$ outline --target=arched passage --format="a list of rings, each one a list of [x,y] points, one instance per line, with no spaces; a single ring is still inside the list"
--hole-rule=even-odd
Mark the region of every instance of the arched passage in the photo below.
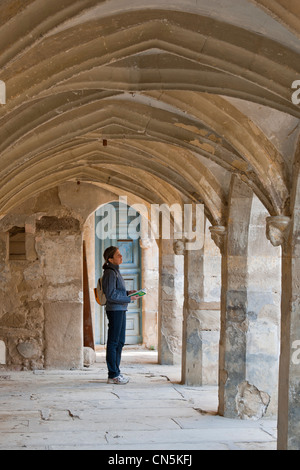
[[[299,73],[299,28],[295,2],[259,0],[239,0],[239,9],[233,0],[211,0],[162,2],[157,0],[124,2],[117,0],[66,0],[62,5],[56,0],[25,0],[21,5],[14,0],[7,0],[2,7],[0,18],[1,63],[1,79],[6,85],[6,104],[0,105],[0,174],[1,270],[4,274],[2,292],[11,292],[1,305],[0,318],[13,333],[6,346],[7,366],[16,360],[17,367],[44,364],[41,323],[33,321],[47,312],[47,364],[57,364],[55,338],[50,333],[58,315],[51,303],[55,298],[63,312],[63,302],[75,301],[74,313],[80,304],[80,275],[70,276],[71,261],[65,257],[58,234],[63,232],[77,253],[84,220],[95,209],[91,194],[87,201],[80,199],[89,186],[96,192],[103,189],[117,195],[123,192],[147,204],[169,202],[204,204],[206,217],[212,225],[211,232],[222,248],[227,227],[235,223],[227,214],[242,215],[232,205],[230,186],[232,176],[257,196],[269,214],[267,235],[274,244],[289,243],[287,254],[298,238],[295,230],[289,239],[290,216],[296,228],[298,213],[294,205],[295,153],[299,131],[299,107],[292,102],[292,84]],[[22,267],[9,261],[9,230],[18,226],[26,236],[26,260]],[[17,329],[27,335],[25,347],[27,358],[16,353]],[[297,406],[289,397],[285,381],[283,386],[284,408]],[[53,276],[49,270],[52,260],[57,260],[61,276]],[[71,350],[68,361],[79,364],[81,359],[77,351]],[[60,316],[62,334],[72,308],[65,317]],[[78,256],[73,256],[73,271],[77,269]],[[292,427],[295,436],[289,442],[297,441],[298,428]],[[241,278],[235,292],[244,291]],[[283,347],[284,362],[289,360],[287,350]],[[40,331],[35,335],[31,333],[32,324]],[[281,433],[286,434],[286,422]]]

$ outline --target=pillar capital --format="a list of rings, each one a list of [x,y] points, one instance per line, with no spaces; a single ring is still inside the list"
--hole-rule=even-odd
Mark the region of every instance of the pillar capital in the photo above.
[[[175,254],[178,255],[183,255],[185,251],[185,240],[183,239],[181,240],[175,240],[173,244],[173,249]]]
[[[153,245],[153,239],[147,238],[140,238],[139,240],[139,244],[142,249],[148,249],[152,247]]]
[[[222,253],[223,253],[225,244],[225,239],[227,232],[227,227],[225,226],[221,226],[218,225],[214,226],[210,226],[209,228],[211,235],[211,237],[212,239],[219,248],[221,252]]]
[[[184,255],[188,252],[198,251],[197,249],[193,250],[194,249],[189,248],[189,243],[192,243],[190,239],[183,237],[183,238],[179,240],[175,240],[173,244],[173,249],[175,254],[178,255]]]
[[[273,246],[279,246],[283,244],[288,239],[291,223],[291,218],[287,216],[279,215],[277,216],[271,216],[266,218],[266,233],[267,239],[271,242]]]

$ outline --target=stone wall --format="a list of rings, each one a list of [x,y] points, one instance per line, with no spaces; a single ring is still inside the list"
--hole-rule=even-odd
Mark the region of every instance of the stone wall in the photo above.
[[[53,190],[39,198],[31,200],[13,213],[0,220],[0,291],[1,295],[0,312],[0,338],[2,342],[1,367],[18,369],[61,368],[77,368],[82,366],[82,246],[81,222],[59,203],[57,190]],[[10,231],[12,227],[18,227],[24,230],[25,248],[25,256],[10,255]],[[48,204],[41,213],[40,208],[44,197]]]

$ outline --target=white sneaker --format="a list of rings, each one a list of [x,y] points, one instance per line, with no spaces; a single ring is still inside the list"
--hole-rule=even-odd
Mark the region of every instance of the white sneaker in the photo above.
[[[119,377],[112,378],[108,378],[107,383],[118,384],[127,384],[129,380],[130,379],[121,375],[117,376]]]

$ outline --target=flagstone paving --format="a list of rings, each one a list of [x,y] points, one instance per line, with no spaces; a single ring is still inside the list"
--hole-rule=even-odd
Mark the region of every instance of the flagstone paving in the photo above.
[[[190,387],[180,384],[180,366],[158,366],[156,352],[140,349],[124,349],[122,360],[122,372],[130,377],[129,383],[125,385],[106,384],[105,351],[98,351],[97,362],[92,366],[79,371],[48,371],[0,372],[1,403],[0,412],[0,450],[20,450],[24,449],[39,450],[154,450],[234,450],[276,450],[276,420],[264,419],[258,421],[226,419],[217,415],[217,386]]]

